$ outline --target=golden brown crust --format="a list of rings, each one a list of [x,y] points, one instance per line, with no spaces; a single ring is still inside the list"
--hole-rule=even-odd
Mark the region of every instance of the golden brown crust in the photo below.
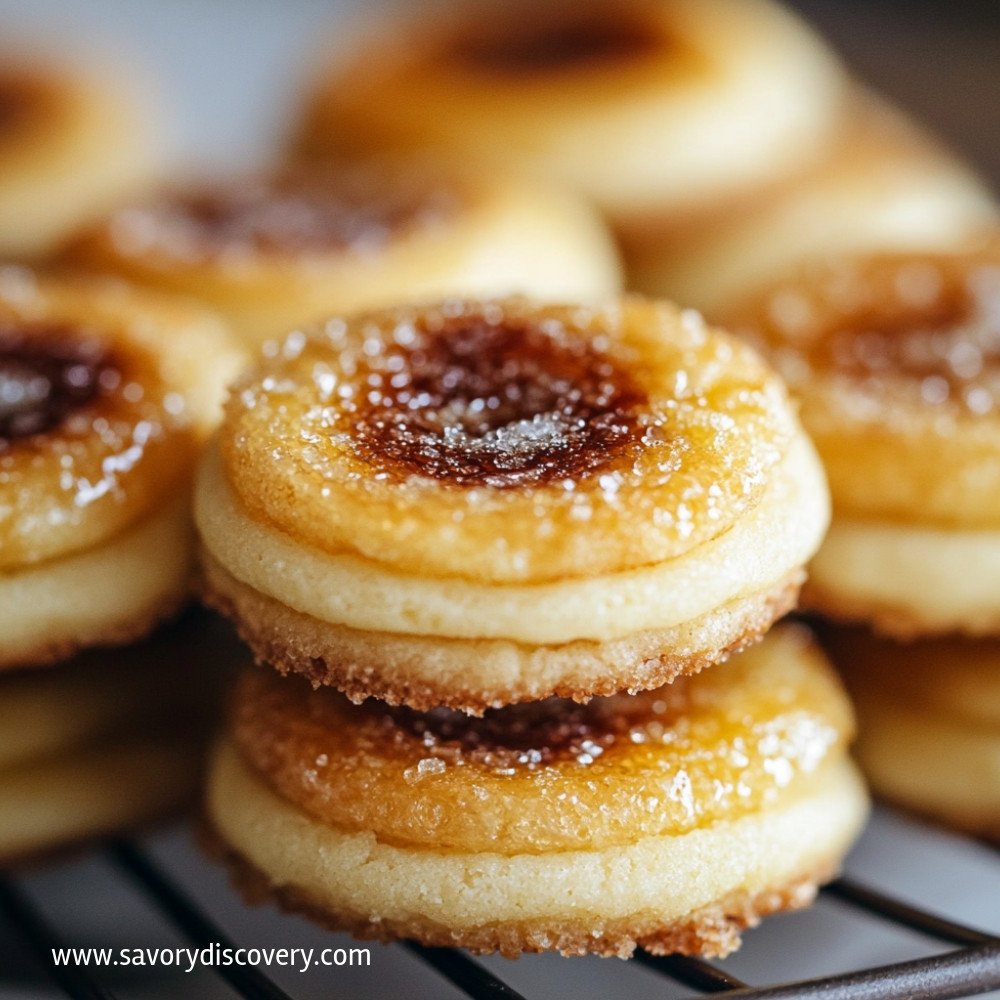
[[[204,849],[228,866],[233,883],[249,905],[275,904],[287,912],[302,914],[332,931],[347,931],[357,938],[387,942],[406,938],[431,947],[461,947],[480,954],[498,952],[511,959],[525,952],[556,951],[566,956],[591,954],[628,959],[638,946],[656,955],[681,954],[705,957],[724,957],[740,947],[742,931],[756,926],[771,914],[807,907],[814,900],[818,887],[836,876],[840,864],[834,858],[786,884],[755,894],[735,893],[721,901],[697,909],[681,920],[662,927],[640,917],[603,921],[506,921],[491,925],[455,931],[430,920],[377,920],[351,913],[331,913],[299,888],[274,886],[263,872],[227,845],[206,817],[201,824],[201,839]]]
[[[192,597],[192,589],[189,583],[181,592],[165,595],[141,613],[126,620],[110,623],[105,627],[66,640],[43,643],[26,653],[19,653],[15,659],[5,660],[0,649],[0,672],[16,669],[46,667],[62,662],[85,649],[93,647],[115,647],[127,645],[149,634],[160,624],[176,616]]]
[[[556,696],[579,701],[624,691],[650,690],[719,662],[760,639],[776,620],[795,607],[805,573],[795,569],[767,591],[737,599],[690,623],[609,641],[578,641],[555,646],[529,646],[506,640],[467,640],[368,632],[327,623],[296,611],[238,581],[202,549],[202,596],[206,603],[232,620],[258,660],[284,673],[301,673],[317,685],[333,685],[357,703],[369,697],[426,711],[442,706],[480,715],[485,709]],[[500,683],[490,678],[509,678]]]

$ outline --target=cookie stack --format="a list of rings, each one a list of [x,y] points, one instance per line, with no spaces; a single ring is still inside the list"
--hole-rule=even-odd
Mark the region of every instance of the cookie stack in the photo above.
[[[802,403],[802,415],[827,467],[835,506],[832,529],[812,564],[806,603],[830,619],[866,625],[881,637],[862,630],[830,631],[830,642],[856,696],[862,723],[859,753],[877,791],[906,806],[978,834],[1000,837],[1000,553],[1000,416],[1000,251],[995,236],[987,247],[951,254],[898,254],[836,260],[811,267],[733,307],[731,323],[769,353]]]
[[[207,706],[215,704],[225,646],[194,624],[150,639],[129,652],[85,651],[142,640],[192,598],[195,540],[190,509],[191,479],[199,448],[218,420],[225,382],[234,376],[244,358],[217,320],[187,306],[98,280],[43,277],[22,267],[0,267],[0,676],[0,859],[40,852],[85,835],[96,835],[173,808],[194,793]],[[193,692],[187,672],[202,665],[201,691]]]
[[[723,955],[761,914],[803,903],[834,870],[867,812],[865,796],[845,753],[852,729],[851,708],[818,651],[801,631],[784,627],[744,653],[791,606],[828,521],[828,496],[820,465],[779,380],[752,350],[675,307],[630,297],[601,307],[540,305],[515,297],[369,312],[291,335],[235,386],[219,438],[200,470],[195,499],[207,599],[234,621],[262,664],[240,681],[227,737],[212,765],[209,820],[243,876],[290,906],[357,934],[516,953],[544,949],[626,955],[638,944],[657,950]]]

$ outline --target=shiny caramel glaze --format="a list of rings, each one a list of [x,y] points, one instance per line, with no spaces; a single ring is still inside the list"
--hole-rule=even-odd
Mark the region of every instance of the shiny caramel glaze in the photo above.
[[[622,570],[668,559],[716,536],[757,503],[796,429],[780,382],[752,351],[668,305],[633,298],[601,308],[539,305],[520,298],[389,310],[331,322],[306,334],[295,333],[240,384],[231,399],[219,444],[229,479],[248,511],[323,551],[359,553],[404,571],[496,581],[545,580]]]
[[[103,540],[162,503],[188,478],[208,421],[206,410],[218,403],[204,388],[214,378],[213,367],[229,348],[225,333],[205,318],[173,304],[168,307],[116,285],[37,278],[24,269],[0,267],[0,570],[7,570],[82,549]]]
[[[616,65],[653,54],[667,44],[662,25],[652,18],[645,17],[638,6],[619,8],[602,7],[591,3],[564,3],[532,6],[521,18],[506,10],[505,17],[482,24],[460,26],[448,43],[448,57],[471,70],[517,76],[592,69],[603,64]]]
[[[51,431],[121,383],[123,376],[120,366],[111,355],[108,344],[86,332],[64,327],[37,327],[0,322],[0,453],[9,448],[15,440]]]
[[[355,414],[355,453],[375,471],[400,479],[417,474],[457,486],[487,485],[501,490],[573,479],[621,460],[627,450],[637,457],[642,435],[637,412],[648,400],[629,375],[586,341],[555,337],[527,318],[507,323],[492,323],[485,317],[450,317],[432,327],[418,321],[406,343],[391,342],[375,357],[363,356],[347,381],[359,402]]]
[[[161,258],[187,263],[210,261],[222,266],[236,266],[253,261],[256,257],[293,259],[336,253],[377,253],[404,231],[443,224],[458,210],[460,196],[444,184],[432,185],[415,176],[407,178],[369,169],[345,167],[327,170],[285,172],[274,175],[238,179],[211,187],[169,192],[121,208],[98,225],[79,234],[67,251],[69,256],[86,258],[107,242],[105,251],[127,258]]]
[[[281,795],[324,823],[347,831],[371,831],[382,842],[447,850],[513,853],[605,848],[650,836],[677,834],[760,810],[810,784],[825,764],[838,759],[853,729],[850,707],[830,670],[804,631],[786,626],[726,664],[652,692],[593,700],[586,706],[558,700],[492,710],[479,720],[440,709],[424,715],[370,701],[358,707],[330,689],[313,690],[297,678],[281,678],[270,670],[249,670],[242,679],[235,702],[234,733],[245,760]]]
[[[835,505],[844,513],[989,527],[1000,525],[1000,409],[1000,248],[959,254],[888,254],[814,264],[736,307],[724,322],[767,354],[802,401],[802,417],[827,465]]]

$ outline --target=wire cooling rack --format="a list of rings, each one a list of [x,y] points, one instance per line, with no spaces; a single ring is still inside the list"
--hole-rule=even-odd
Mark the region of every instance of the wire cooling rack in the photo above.
[[[880,928],[889,927],[915,933],[928,953],[908,961],[851,969],[835,975],[778,983],[749,983],[716,964],[684,957],[658,957],[639,951],[629,964],[606,959],[600,966],[611,972],[637,966],[660,978],[654,994],[665,998],[713,994],[737,998],[822,998],[826,1000],[889,1000],[893,998],[945,998],[980,995],[1000,988],[1000,933],[991,933],[937,914],[933,905],[915,905],[852,876],[834,882],[823,890],[820,899]],[[292,986],[280,985],[259,969],[233,966],[206,970],[198,985],[175,978],[159,984],[159,991],[144,992],[128,982],[122,990],[107,984],[107,970],[52,966],[51,949],[80,944],[77,938],[60,926],[60,916],[29,887],[36,873],[15,871],[0,876],[0,912],[7,920],[10,942],[0,941],[0,996],[4,985],[4,970],[33,960],[39,973],[49,977],[55,993],[23,993],[27,996],[67,996],[84,1000],[109,1000],[134,996],[233,996],[261,1000],[294,1000],[306,996],[355,998],[349,982],[306,992],[308,972]],[[108,882],[138,894],[183,944],[200,949],[211,944],[235,947],[242,943],[177,873],[190,859],[166,861],[141,839],[114,839],[97,846],[91,860],[98,860],[103,874],[98,882],[75,885],[80,893],[108,892]],[[441,978],[441,995],[465,996],[480,1000],[539,1000],[553,995],[543,976],[530,991],[508,985],[504,971],[494,971],[497,965],[515,966],[496,959],[478,960],[457,949],[425,948],[406,942],[383,950],[401,950]],[[408,977],[397,968],[379,981],[377,996],[410,997]],[[1000,927],[1000,877],[995,884],[981,886],[988,897],[985,913],[995,912]],[[545,967],[551,983],[578,960],[552,959]],[[599,996],[634,996],[623,978],[620,990],[604,979]],[[820,937],[814,944],[813,958],[833,943]],[[774,951],[787,947],[778,933],[769,944]],[[295,920],[264,911],[272,924]],[[856,935],[870,936],[876,928],[865,924]],[[991,855],[1000,876],[1000,854]],[[58,867],[45,875],[49,880],[58,876]]]

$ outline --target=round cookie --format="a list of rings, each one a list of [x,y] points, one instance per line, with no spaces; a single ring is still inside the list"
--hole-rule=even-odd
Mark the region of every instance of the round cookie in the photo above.
[[[218,420],[224,387],[244,361],[223,326],[211,316],[116,283],[39,277],[19,267],[0,269],[0,668],[50,662],[84,646],[125,642],[147,632],[154,623],[175,610],[189,596],[194,542],[189,509],[190,478],[200,447]]]
[[[899,805],[962,830],[1000,842],[1000,643],[993,639],[942,638],[902,644],[857,630],[839,629],[828,636],[830,647],[846,678],[859,715],[858,759],[878,794]]]
[[[717,316],[739,298],[783,276],[801,262],[829,255],[891,250],[938,250],[960,247],[997,220],[997,203],[985,185],[947,150],[903,116],[866,93],[857,95],[825,157],[794,177],[695,214],[640,223],[619,233],[631,288],[645,294],[669,298]]]
[[[204,613],[191,613],[141,643],[118,650],[85,652],[58,671],[6,672],[0,679],[0,860],[8,862],[141,823],[175,810],[192,799],[200,776],[205,740],[218,709],[227,668],[245,654],[227,628]]]
[[[845,751],[853,726],[850,706],[823,658],[803,631],[785,627],[723,666],[642,695],[595,699],[585,706],[556,701],[496,710],[481,720],[440,709],[424,715],[375,703],[353,706],[339,693],[256,669],[241,680],[228,736],[215,757],[209,781],[208,820],[250,890],[361,936],[515,954],[544,950],[626,956],[638,945],[659,953],[724,955],[739,945],[739,932],[770,912],[807,904],[819,882],[832,876],[866,815],[866,797]]]
[[[291,337],[236,387],[218,443],[202,464],[195,496],[208,600],[232,617],[260,659],[339,687],[357,700],[370,695],[421,709],[444,705],[469,711],[556,695],[574,698],[653,687],[717,661],[760,635],[794,603],[803,571],[827,527],[828,501],[822,471],[775,374],[747,347],[668,305],[630,298],[599,307],[550,306],[510,299],[397,309],[330,321],[325,327]]]
[[[302,324],[361,309],[429,299],[447,294],[496,295],[517,292],[567,299],[597,299],[619,292],[621,281],[617,252],[598,215],[574,197],[492,174],[476,180],[446,179],[387,167],[338,165],[165,193],[126,205],[75,235],[60,254],[64,261],[78,267],[117,274],[143,286],[199,298],[228,319],[236,333],[253,345],[280,337]]]
[[[996,406],[1000,391],[999,306],[1000,300],[1000,254],[994,245],[969,252],[888,254],[833,260],[809,266],[733,308],[727,319],[730,330],[747,337],[768,355],[801,402],[802,419],[824,461],[835,506],[832,528],[811,566],[806,602],[829,616],[869,622],[880,630],[906,637],[953,631],[992,635],[1000,629],[1000,426]]]
[[[617,223],[693,210],[790,175],[820,154],[839,115],[844,89],[843,72],[826,47],[794,16],[769,0],[633,0],[617,3],[566,2],[479,5],[473,15],[423,16],[380,24],[354,41],[352,56],[319,81],[298,134],[297,152],[306,157],[389,155],[423,158],[435,163],[462,163],[489,174],[521,172],[585,194]]]
[[[48,253],[70,230],[111,207],[118,199],[133,194],[151,179],[154,155],[151,134],[140,111],[125,94],[135,91],[95,73],[16,60],[0,54],[0,202],[0,259],[35,259]]]

